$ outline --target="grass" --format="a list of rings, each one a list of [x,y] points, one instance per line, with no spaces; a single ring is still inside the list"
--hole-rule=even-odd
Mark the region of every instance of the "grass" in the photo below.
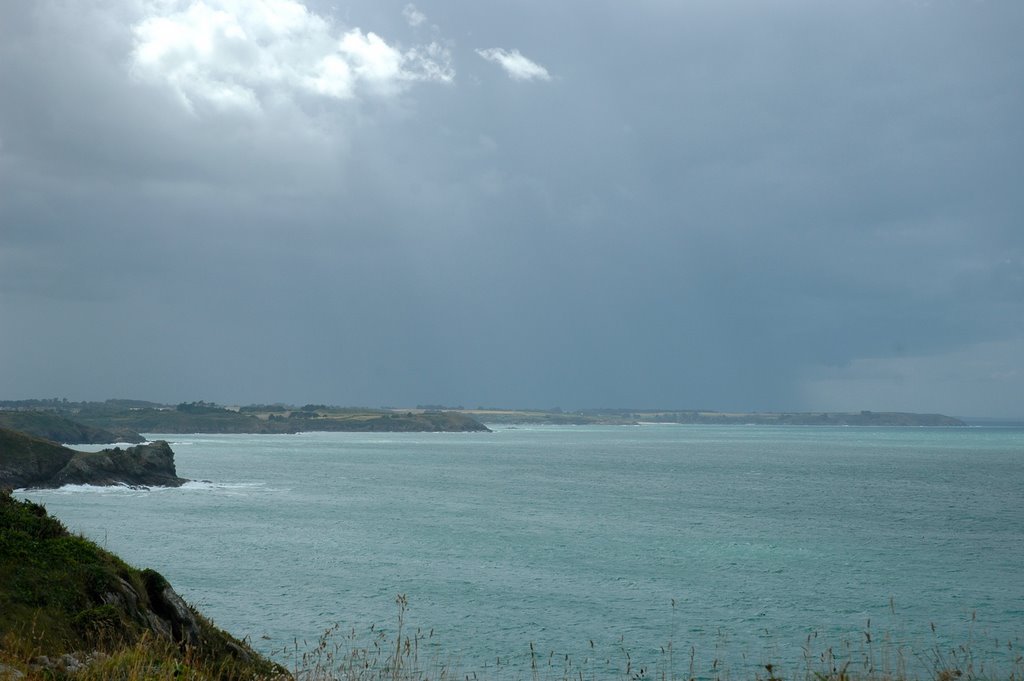
[[[972,634],[966,642],[952,646],[941,643],[933,625],[933,640],[910,646],[888,633],[874,632],[869,620],[857,640],[844,640],[830,644],[812,632],[802,646],[802,661],[789,667],[768,662],[736,669],[722,659],[728,643],[723,641],[708,662],[693,645],[679,653],[670,639],[653,659],[639,661],[621,641],[615,651],[602,651],[590,640],[586,656],[578,660],[569,655],[541,651],[531,642],[517,659],[497,658],[493,663],[472,670],[462,666],[458,654],[447,654],[431,630],[409,629],[405,620],[409,602],[403,594],[395,598],[398,609],[397,624],[392,635],[374,626],[361,632],[336,625],[326,630],[311,648],[295,641],[290,648],[277,651],[271,656],[284,661],[296,681],[739,681],[1024,681],[1024,660],[1016,642],[1005,642],[998,660],[976,652]]]
[[[72,534],[41,505],[13,499],[7,491],[0,494],[0,664],[27,674],[27,678],[143,679],[174,678],[211,679],[248,679],[278,675],[284,671],[186,606],[196,633],[191,640],[181,634],[183,619],[168,612],[167,583],[157,571],[135,569],[86,538]],[[86,657],[92,662],[73,675],[66,667],[79,667]],[[34,669],[44,655],[53,663]],[[0,668],[0,681],[11,675]]]
[[[0,681],[6,681],[2,672],[4,663],[25,673],[24,680],[138,681],[274,679],[304,681],[812,681],[1024,681],[1024,659],[1015,642],[1004,642],[1005,654],[997,661],[976,653],[973,640],[952,646],[941,643],[933,628],[933,640],[912,647],[887,633],[874,632],[869,621],[857,639],[830,643],[813,632],[805,639],[801,663],[788,667],[768,662],[736,669],[722,659],[729,642],[718,644],[709,659],[691,645],[679,651],[670,639],[653,659],[638,660],[622,642],[612,651],[603,651],[591,641],[583,658],[539,650],[532,642],[522,646],[523,652],[516,658],[499,658],[477,669],[464,668],[458,655],[447,652],[431,631],[407,626],[408,599],[403,595],[396,597],[397,619],[391,632],[375,626],[360,630],[333,625],[311,645],[299,640],[270,655],[284,665],[277,674],[240,667],[225,658],[214,660],[149,634],[128,645],[109,647],[92,657],[77,673],[32,667],[32,662],[40,653],[31,636],[0,641]]]

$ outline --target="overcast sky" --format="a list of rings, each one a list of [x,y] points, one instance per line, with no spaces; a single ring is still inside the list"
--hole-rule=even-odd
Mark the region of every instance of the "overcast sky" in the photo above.
[[[0,399],[46,397],[396,405],[709,408],[723,410],[903,410],[1024,418],[1024,3],[1016,0],[706,0],[415,2],[366,0],[9,0],[0,3]]]

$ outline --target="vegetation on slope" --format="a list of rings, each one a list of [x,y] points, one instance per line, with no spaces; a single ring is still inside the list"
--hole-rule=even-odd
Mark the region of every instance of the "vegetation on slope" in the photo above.
[[[129,431],[120,431],[116,432],[80,423],[52,411],[28,410],[0,410],[0,427],[27,433],[59,443],[74,444],[112,444],[118,442],[141,442],[145,439],[137,433]]]
[[[45,678],[58,678],[71,666],[95,666],[96,678],[175,678],[246,679],[278,677],[284,670],[256,654],[249,646],[218,629],[184,602],[157,571],[135,569],[85,538],[71,534],[39,504],[13,499],[9,492],[0,492],[0,664],[21,674],[34,670]],[[132,666],[141,674],[128,674]]]

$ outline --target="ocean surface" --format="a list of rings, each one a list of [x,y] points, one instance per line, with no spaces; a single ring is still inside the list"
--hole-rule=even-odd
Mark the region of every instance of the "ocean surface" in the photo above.
[[[768,662],[803,670],[827,649],[888,666],[928,667],[961,646],[980,661],[1008,668],[1024,633],[1024,430],[1005,428],[936,429],[645,425],[629,427],[498,427],[494,433],[402,434],[309,433],[296,435],[147,435],[173,443],[179,475],[195,480],[179,490],[71,487],[50,491],[19,491],[19,496],[42,502],[66,524],[138,566],[158,568],[184,597],[220,625],[269,655],[314,645],[319,634],[335,622],[369,636],[369,626],[392,633],[397,625],[396,595],[408,598],[405,627],[433,633],[422,647],[467,671],[529,670],[532,646],[541,663],[564,665],[566,654],[579,670],[660,670],[709,677],[724,668],[738,676]]]

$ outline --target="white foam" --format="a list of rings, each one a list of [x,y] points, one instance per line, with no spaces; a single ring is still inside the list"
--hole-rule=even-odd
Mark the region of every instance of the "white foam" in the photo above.
[[[63,446],[79,451],[87,451],[91,452],[100,451],[104,449],[111,449],[116,447],[123,448],[135,447],[139,444],[151,444],[151,442],[136,443],[121,441],[111,443],[96,444],[67,442],[63,443]]]
[[[88,494],[134,496],[145,495],[151,493],[165,493],[180,490],[191,492],[218,492],[237,495],[258,491],[263,492],[274,492],[279,490],[268,488],[264,482],[215,482],[207,480],[191,480],[178,487],[156,486],[132,486],[124,484],[106,485],[76,484],[65,485],[58,488],[21,488],[14,491],[20,494],[40,494],[38,493],[63,495]]]
[[[152,489],[144,487],[133,487],[123,484],[109,485],[70,484],[57,488],[24,488],[16,491],[20,493],[30,493],[34,494],[45,493],[65,495],[72,494],[100,494],[109,495],[113,494],[122,495],[133,495],[144,494]]]
[[[218,492],[235,495],[239,495],[254,492],[274,492],[279,490],[268,488],[264,482],[216,482],[208,480],[190,480],[180,487],[179,489],[186,491],[198,492],[202,491],[209,492]]]

